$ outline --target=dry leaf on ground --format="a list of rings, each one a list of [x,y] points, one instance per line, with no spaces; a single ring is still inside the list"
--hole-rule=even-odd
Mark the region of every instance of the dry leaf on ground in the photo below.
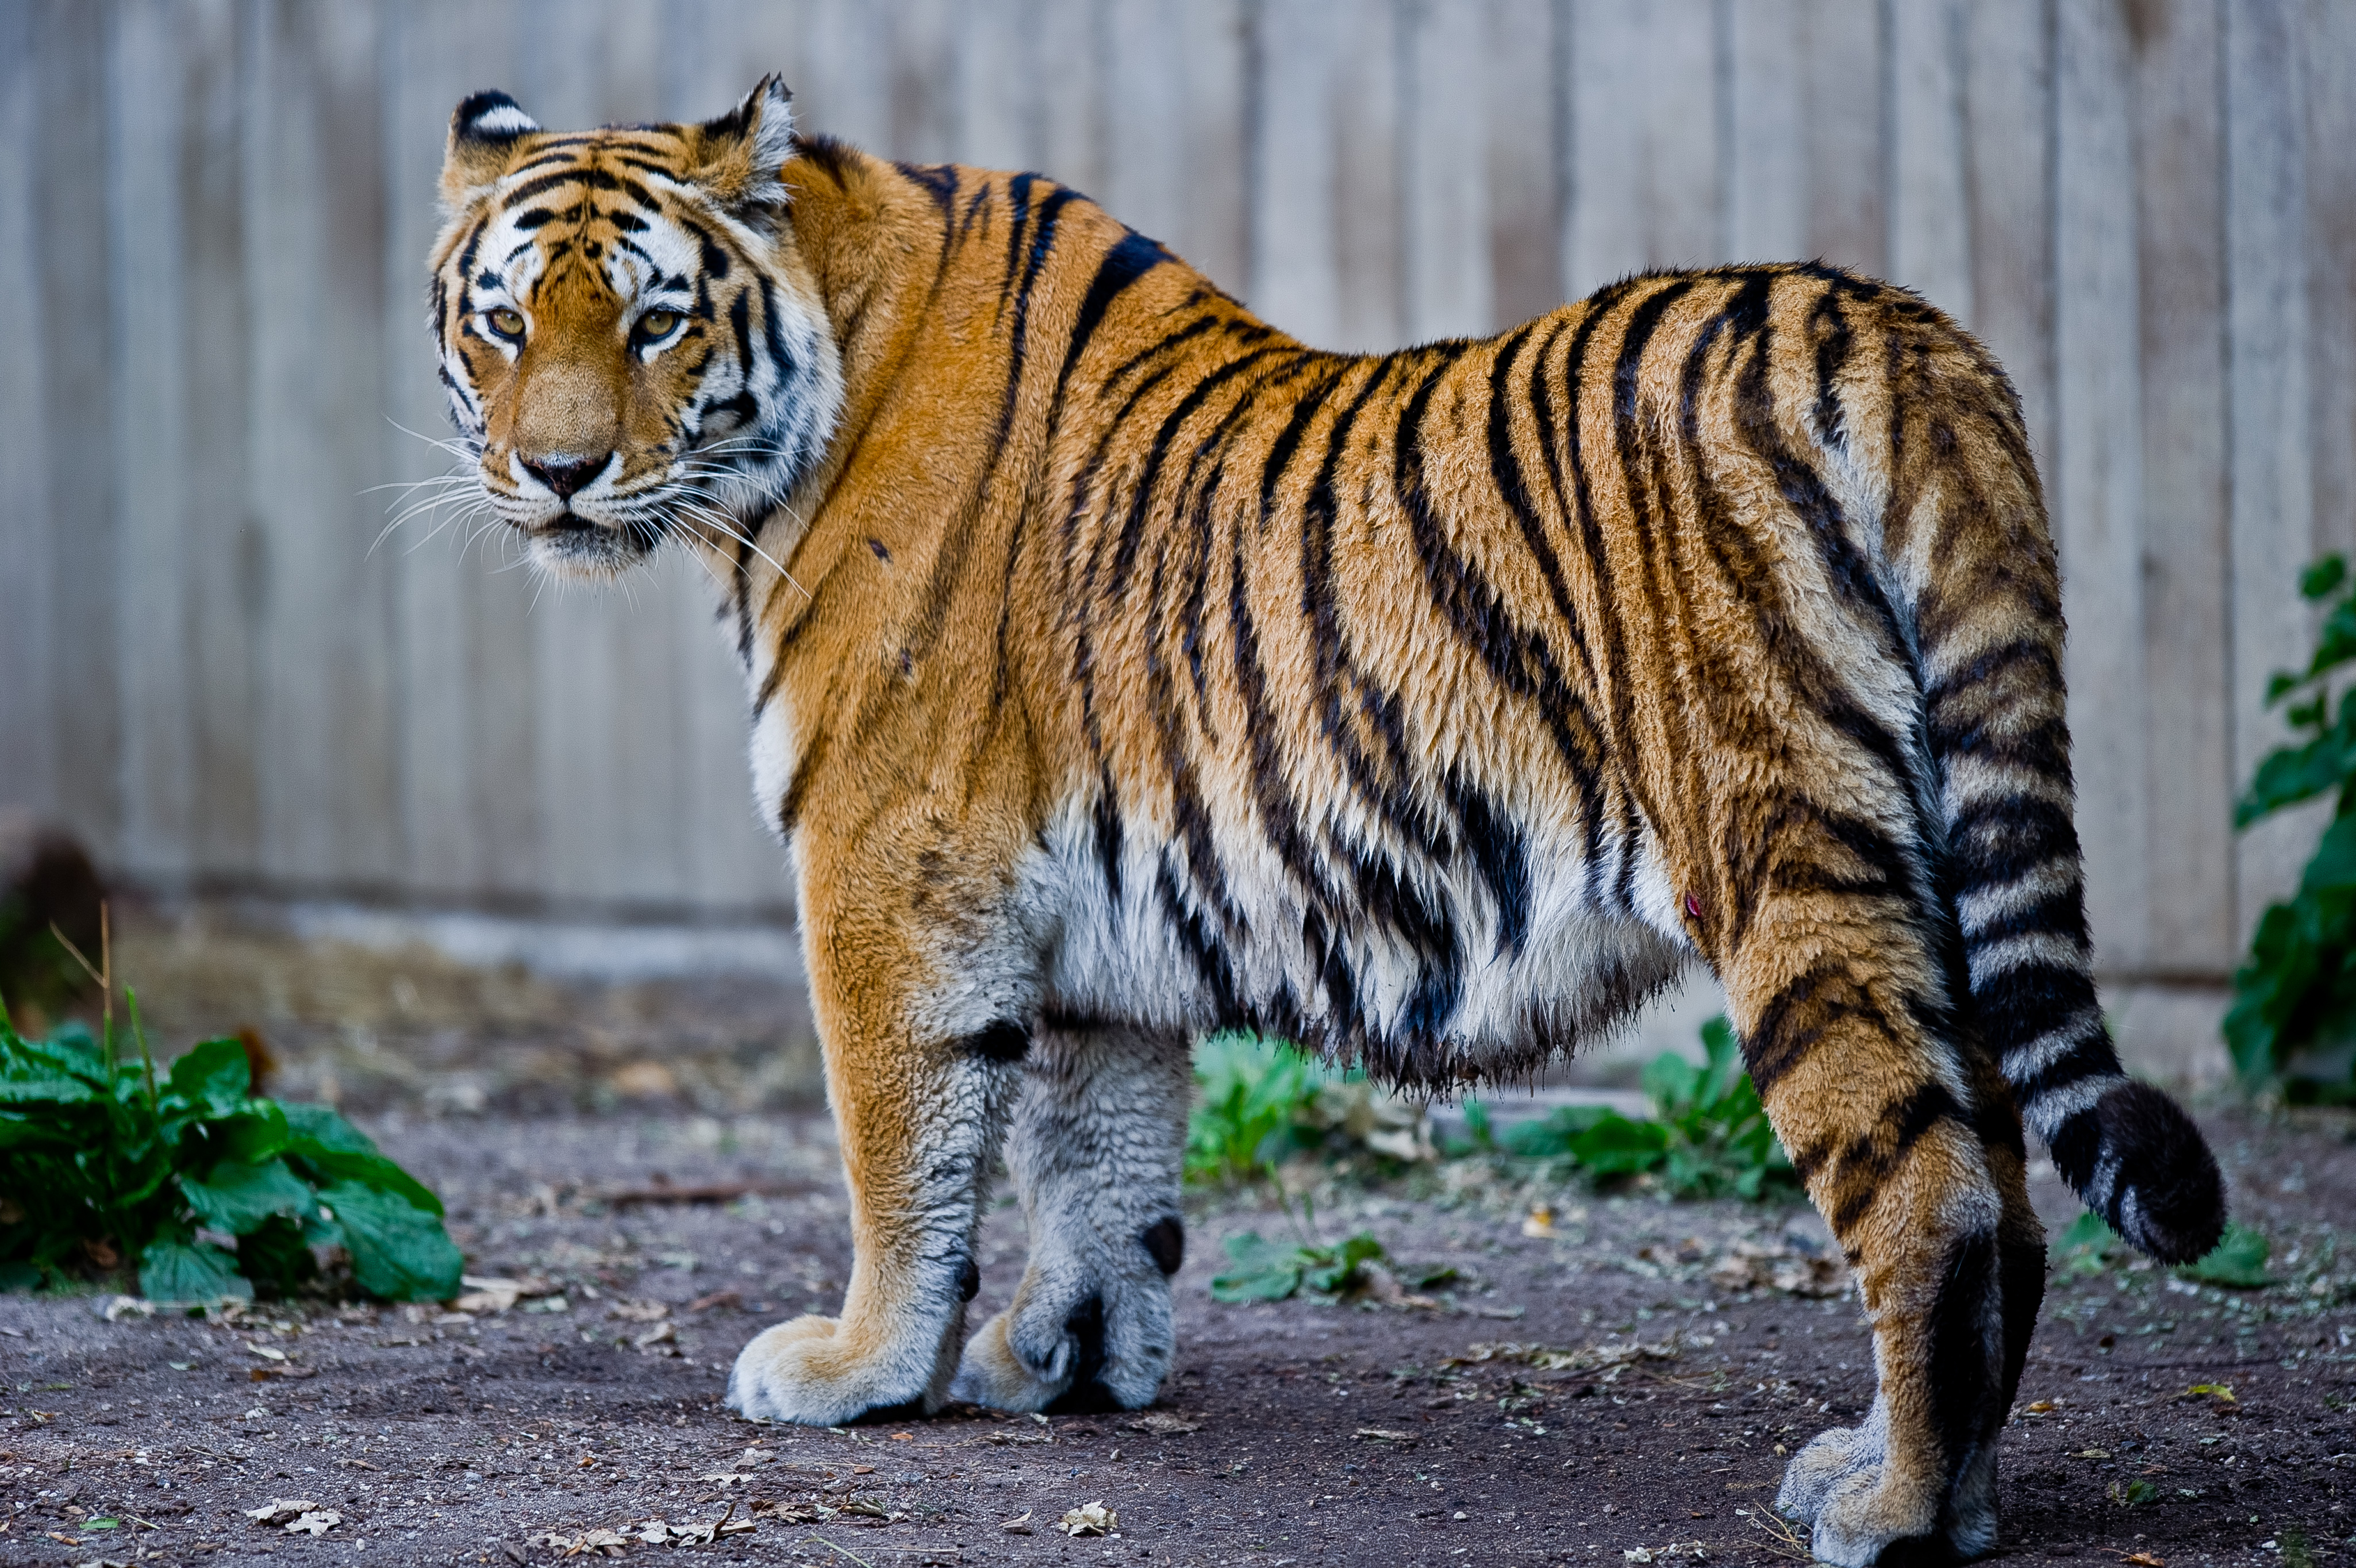
[[[290,1534],[308,1534],[316,1537],[323,1536],[331,1529],[342,1521],[343,1517],[337,1509],[308,1509],[283,1526],[284,1530]]]
[[[669,1316],[670,1309],[669,1304],[659,1301],[626,1299],[611,1301],[607,1306],[608,1316],[629,1321],[651,1323],[662,1320]]]
[[[1411,1445],[1419,1441],[1418,1434],[1408,1432],[1368,1427],[1357,1429],[1353,1435],[1358,1440]]]
[[[281,1523],[318,1507],[316,1503],[309,1499],[273,1498],[261,1507],[244,1509],[245,1516],[260,1524],[269,1525]]]
[[[1851,1283],[1847,1268],[1837,1256],[1818,1256],[1785,1243],[1771,1245],[1741,1240],[1718,1260],[1708,1272],[1708,1282],[1729,1291],[1766,1288],[1804,1297],[1823,1299],[1845,1294]]]
[[[1201,1423],[1192,1421],[1173,1412],[1158,1411],[1149,1411],[1124,1423],[1125,1429],[1162,1435],[1176,1435],[1200,1432]]]
[[[1066,1511],[1057,1524],[1066,1535],[1076,1538],[1107,1536],[1118,1530],[1118,1512],[1108,1509],[1099,1501]]]
[[[1020,1516],[1002,1521],[1000,1527],[1001,1532],[1019,1535],[1029,1535],[1033,1532],[1031,1523],[1032,1512],[1027,1510]]]

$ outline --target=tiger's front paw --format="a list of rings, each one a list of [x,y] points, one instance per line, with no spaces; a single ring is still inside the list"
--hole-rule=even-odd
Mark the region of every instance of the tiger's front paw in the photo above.
[[[1024,1282],[1012,1306],[991,1319],[968,1343],[951,1394],[959,1399],[1003,1410],[1075,1412],[1142,1408],[1153,1401],[1175,1355],[1169,1282],[1161,1276],[1053,1281],[1034,1274]]]
[[[734,1365],[726,1397],[728,1406],[748,1418],[833,1427],[865,1419],[894,1419],[931,1413],[945,1402],[946,1369],[937,1355],[928,1359],[898,1347],[865,1342],[858,1335],[842,1332],[836,1318],[807,1315],[766,1329],[745,1346]]]

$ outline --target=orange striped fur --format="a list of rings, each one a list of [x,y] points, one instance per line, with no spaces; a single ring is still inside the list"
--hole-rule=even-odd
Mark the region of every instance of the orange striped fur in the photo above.
[[[2179,1110],[2121,1076],[2094,998],[2071,803],[2055,556],[2014,394],[1986,350],[1916,295],[1819,264],[1643,275],[1494,338],[1345,357],[1300,344],[1077,194],[1038,176],[892,165],[828,141],[788,140],[787,96],[771,81],[721,121],[550,137],[498,94],[471,99],[454,121],[434,306],[455,415],[493,501],[549,567],[607,574],[676,539],[716,574],[751,695],[756,800],[788,847],[855,1214],[856,1264],[841,1315],[779,1325],[744,1350],[730,1397],[744,1414],[822,1423],[923,1412],[955,1394],[1017,1409],[1147,1403],[1169,1367],[1188,1040],[1236,1026],[1290,1036],[1401,1084],[1443,1089],[1540,1069],[1698,961],[1719,978],[1772,1119],[1857,1270],[1882,1380],[1871,1414],[1796,1455],[1782,1497],[1826,1561],[1862,1564],[1894,1548],[1976,1556],[1995,1544],[1995,1448],[2042,1293],[2043,1238],[2023,1192],[2024,1119],[2089,1202],[2158,1256],[2205,1251],[2223,1215],[2215,1165]],[[1033,1253],[1012,1307],[968,1336],[976,1222],[1001,1141],[1031,1221]]]

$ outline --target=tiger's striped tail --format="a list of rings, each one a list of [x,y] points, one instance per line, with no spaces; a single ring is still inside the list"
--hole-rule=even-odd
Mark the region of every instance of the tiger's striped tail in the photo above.
[[[2189,1262],[2213,1248],[2226,1222],[2222,1175],[2198,1128],[2169,1095],[2124,1075],[2096,998],[2073,800],[2062,660],[2063,631],[2055,555],[2023,426],[2008,385],[1983,354],[1984,376],[1938,378],[1920,440],[1904,444],[1922,456],[1918,489],[1901,476],[1900,491],[1927,498],[1927,579],[1916,603],[1928,746],[1935,762],[1947,859],[1975,1023],[2015,1093],[2026,1127],[2047,1144],[2061,1176],[2126,1240],[2161,1262]]]

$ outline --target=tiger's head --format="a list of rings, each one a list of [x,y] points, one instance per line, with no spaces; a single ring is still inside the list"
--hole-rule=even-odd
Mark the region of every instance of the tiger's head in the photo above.
[[[576,135],[545,133],[505,93],[479,92],[458,106],[451,124],[440,188],[446,218],[433,257],[432,318],[453,419],[492,509],[525,539],[537,564],[580,575],[613,576],[669,538],[750,543],[765,513],[787,498],[822,456],[841,403],[841,366],[820,295],[795,245],[781,169],[793,152],[789,92],[771,76],[728,114],[700,124],[606,128]]]

